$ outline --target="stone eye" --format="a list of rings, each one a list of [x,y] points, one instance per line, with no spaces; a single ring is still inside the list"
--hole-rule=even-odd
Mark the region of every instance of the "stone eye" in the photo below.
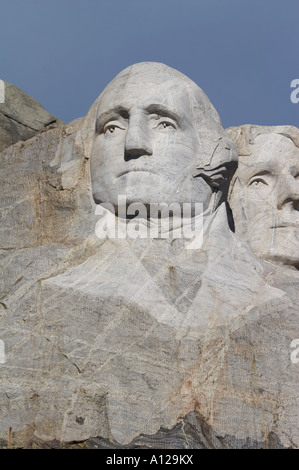
[[[171,129],[169,128],[175,129],[174,123],[173,125],[171,122],[167,121],[163,121],[159,123],[158,127],[162,128],[163,129]]]
[[[268,184],[264,179],[260,178],[256,178],[250,181],[249,186],[253,186],[256,187],[264,185],[268,185]]]
[[[107,124],[104,128],[104,134],[107,135],[115,133],[116,130],[119,129],[124,129],[120,126],[115,124]]]
[[[114,132],[116,128],[116,126],[112,125],[108,126],[107,126],[104,131],[105,134],[110,133],[110,134],[114,133]]]

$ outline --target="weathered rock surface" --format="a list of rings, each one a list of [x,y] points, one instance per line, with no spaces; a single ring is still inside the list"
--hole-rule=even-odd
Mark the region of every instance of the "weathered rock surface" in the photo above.
[[[238,148],[239,158],[238,169],[231,184],[229,200],[233,211],[236,233],[250,244],[257,256],[272,262],[292,266],[299,268],[299,130],[291,126],[263,126],[246,125],[227,129],[228,134],[233,138]]]
[[[225,188],[213,194],[218,204],[204,216],[202,247],[188,250],[183,239],[98,239],[94,233],[98,219],[94,196],[97,180],[90,177],[89,158],[98,158],[103,136],[94,135],[98,107],[94,105],[85,120],[48,130],[25,142],[19,142],[0,153],[1,222],[0,231],[0,337],[4,342],[6,358],[0,365],[1,380],[0,399],[0,435],[2,448],[7,446],[8,432],[12,429],[12,445],[16,447],[163,448],[299,448],[298,390],[299,364],[291,362],[291,342],[299,337],[298,294],[299,275],[296,268],[257,258],[247,242],[229,228]],[[217,167],[231,162],[234,151],[228,139],[221,148],[223,136],[215,113],[205,102],[204,139],[209,143],[200,155],[203,164],[215,158]],[[172,129],[162,126],[163,136],[147,131],[155,143],[153,155],[164,138],[168,145],[187,143]],[[171,76],[170,90],[177,90],[176,74],[159,66],[162,83]],[[202,171],[209,184],[215,184],[215,171],[207,165]],[[147,70],[148,66],[129,71],[135,89],[140,70]],[[228,165],[230,177],[224,171],[221,178],[228,183],[234,169]],[[139,159],[136,146],[134,158],[127,162],[134,165]],[[135,120],[133,137],[141,135]],[[114,114],[110,130],[119,125]],[[179,111],[189,104],[184,101],[175,111]],[[155,84],[155,104],[159,86]],[[201,183],[200,187],[203,196],[205,186]],[[192,129],[192,142],[197,140]],[[119,139],[113,146],[118,149]]]
[[[19,141],[24,141],[29,139],[39,132],[46,130],[50,127],[63,124],[62,121],[49,113],[33,98],[17,87],[9,83],[2,81],[1,84],[2,92],[0,103],[0,152],[6,148],[14,144]]]

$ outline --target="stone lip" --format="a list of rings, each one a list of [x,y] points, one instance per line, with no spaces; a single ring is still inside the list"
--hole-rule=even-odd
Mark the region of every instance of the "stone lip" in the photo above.
[[[53,126],[63,125],[64,122],[46,111],[41,104],[16,86],[3,81],[4,87],[4,103],[0,103],[0,152],[19,141],[24,141],[29,139],[39,132],[46,130]]]

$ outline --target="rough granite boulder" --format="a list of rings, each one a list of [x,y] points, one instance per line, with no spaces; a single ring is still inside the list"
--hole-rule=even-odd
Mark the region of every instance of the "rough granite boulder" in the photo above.
[[[62,121],[49,113],[33,98],[17,87],[4,81],[1,81],[0,119],[0,152],[6,148],[14,144],[19,141],[26,141],[40,131],[44,131],[53,126],[64,124]]]

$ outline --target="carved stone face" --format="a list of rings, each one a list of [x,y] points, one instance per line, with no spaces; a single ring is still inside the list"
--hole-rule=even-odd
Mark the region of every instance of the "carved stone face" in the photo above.
[[[236,232],[247,239],[253,250],[259,257],[285,264],[299,266],[299,151],[290,138],[275,133],[259,134],[250,147],[252,154],[240,158],[238,170],[238,178],[232,192],[231,199],[232,210],[235,215]]]
[[[126,195],[128,203],[139,202],[144,204],[164,202],[170,204],[174,202],[204,202],[204,208],[208,206],[213,191],[203,178],[192,178],[199,153],[199,138],[192,103],[192,88],[188,82],[164,72],[153,70],[144,74],[134,73],[134,66],[131,73],[113,80],[101,96],[96,118],[96,132],[91,151],[91,180],[94,200],[98,203],[108,202],[116,206],[118,195]]]

